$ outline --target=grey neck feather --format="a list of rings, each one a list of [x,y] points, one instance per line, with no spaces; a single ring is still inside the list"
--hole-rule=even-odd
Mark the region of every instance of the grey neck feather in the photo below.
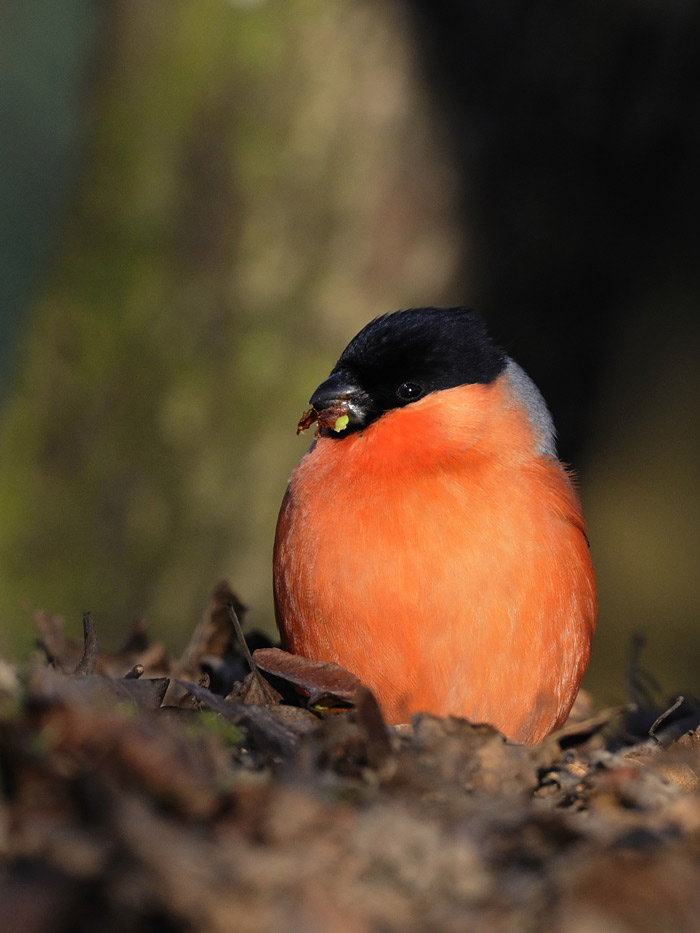
[[[534,383],[521,367],[513,360],[508,358],[504,374],[513,395],[525,407],[531,424],[538,440],[538,454],[556,458],[556,434],[552,418],[542,395]]]

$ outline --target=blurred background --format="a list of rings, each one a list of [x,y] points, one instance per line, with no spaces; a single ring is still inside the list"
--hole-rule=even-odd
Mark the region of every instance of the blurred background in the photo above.
[[[91,610],[106,646],[117,646],[138,614],[176,653],[183,646],[218,579],[227,578],[250,608],[249,625],[273,630],[270,567],[275,520],[289,471],[310,441],[294,429],[309,396],[349,339],[367,320],[384,311],[426,304],[467,304],[480,310],[494,334],[543,389],[559,427],[561,456],[578,472],[600,590],[599,631],[587,683],[600,703],[624,699],[631,634],[646,636],[644,663],[666,692],[700,691],[700,316],[700,119],[700,6],[687,0],[577,0],[573,2],[497,0],[160,0],[6,0],[0,13],[0,652],[21,658],[33,642],[32,610],[60,612],[77,635],[83,610]]]

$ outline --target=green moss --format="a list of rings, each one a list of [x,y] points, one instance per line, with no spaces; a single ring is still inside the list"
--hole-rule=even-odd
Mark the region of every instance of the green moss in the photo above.
[[[188,726],[189,735],[196,736],[204,732],[215,736],[228,745],[239,746],[243,744],[246,738],[246,730],[238,726],[216,713],[204,709]]]

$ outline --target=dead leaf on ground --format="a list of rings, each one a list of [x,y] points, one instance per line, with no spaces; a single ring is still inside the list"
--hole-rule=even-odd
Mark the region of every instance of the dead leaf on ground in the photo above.
[[[345,709],[355,703],[357,692],[362,685],[359,679],[335,663],[314,661],[276,648],[257,649],[253,654],[253,659],[260,669],[297,687],[308,699],[308,705],[319,710]]]

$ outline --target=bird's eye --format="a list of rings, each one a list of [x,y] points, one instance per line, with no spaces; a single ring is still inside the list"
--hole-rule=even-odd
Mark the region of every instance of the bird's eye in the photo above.
[[[422,386],[416,383],[410,382],[405,382],[398,387],[396,394],[399,399],[407,402],[415,400],[419,398],[423,395],[424,390]]]

